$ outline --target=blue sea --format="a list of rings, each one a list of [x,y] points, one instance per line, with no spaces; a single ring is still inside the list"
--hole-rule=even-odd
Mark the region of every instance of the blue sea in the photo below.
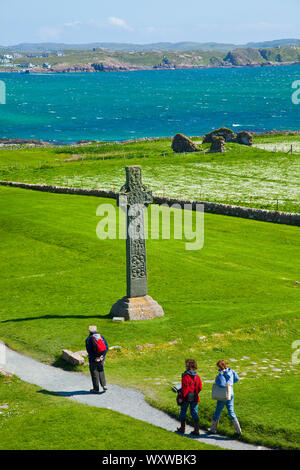
[[[178,132],[188,135],[201,135],[215,128],[226,126],[238,131],[243,130],[262,132],[273,129],[282,130],[300,130],[300,105],[292,104],[292,83],[300,78],[300,65],[293,66],[189,70],[170,70],[100,73],[56,74],[27,74],[1,73],[0,78],[6,84],[6,104],[0,104],[0,138],[27,138],[40,139],[62,143],[71,143],[82,139],[91,140],[120,140],[147,137],[171,136]]]

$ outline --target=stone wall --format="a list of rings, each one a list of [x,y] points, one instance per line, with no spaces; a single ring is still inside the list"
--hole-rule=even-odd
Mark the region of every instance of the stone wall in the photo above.
[[[278,223],[288,225],[300,226],[300,214],[275,211],[253,208],[249,208],[218,203],[192,200],[187,200],[158,196],[153,196],[153,203],[160,205],[165,204],[171,205],[176,204],[183,206],[188,204],[192,206],[192,210],[195,210],[197,204],[204,204],[204,212],[256,220],[267,222]],[[40,184],[32,184],[0,181],[1,185],[54,193],[65,194],[87,195],[92,196],[117,199],[117,193],[113,191],[93,189],[85,189],[66,187],[53,186]]]
[[[25,189],[35,190],[45,192],[64,194],[89,195],[99,197],[112,198],[117,199],[117,193],[112,191],[93,189],[86,189],[67,187],[63,187],[50,185],[38,184],[34,184],[14,182],[10,182],[0,181],[0,185],[8,186],[17,187]]]
[[[173,198],[154,196],[152,201],[157,204],[166,204],[170,205],[175,204],[179,204],[183,207],[186,204],[192,204],[192,210],[196,210],[196,204],[204,204],[204,212],[210,213],[257,220],[267,222],[278,223],[288,225],[300,226],[300,213],[291,213],[276,211],[254,208],[250,208],[210,202],[190,200],[185,200]]]

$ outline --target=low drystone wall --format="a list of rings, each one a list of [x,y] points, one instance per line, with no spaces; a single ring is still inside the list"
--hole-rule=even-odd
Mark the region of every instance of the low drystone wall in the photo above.
[[[64,194],[89,195],[99,197],[112,198],[116,199],[117,196],[115,192],[111,191],[94,189],[88,189],[67,187],[63,187],[51,185],[37,184],[22,183],[16,182],[10,182],[0,181],[0,185],[15,187],[26,189],[35,190],[45,192]]]
[[[157,196],[153,198],[155,204],[167,204],[171,206],[173,204],[180,204],[182,208],[186,204],[191,204],[194,211],[196,208],[196,204],[204,204],[204,212],[210,213],[244,218],[268,222],[290,225],[300,226],[300,213],[291,213],[276,211],[254,208],[250,208],[219,203],[189,200],[182,200],[174,198],[162,197]]]
[[[204,212],[230,216],[256,220],[260,221],[276,223],[288,225],[300,226],[300,213],[291,213],[253,208],[249,208],[218,203],[191,200],[187,200],[158,196],[153,196],[153,202],[159,205],[166,204],[170,206],[177,204],[183,208],[186,205],[191,205],[192,210],[195,210],[197,204],[204,204]],[[0,181],[1,185],[16,187],[33,190],[63,194],[69,194],[84,195],[117,199],[117,193],[113,191],[94,189],[87,189],[55,186],[51,185],[33,184],[14,182],[10,182]]]

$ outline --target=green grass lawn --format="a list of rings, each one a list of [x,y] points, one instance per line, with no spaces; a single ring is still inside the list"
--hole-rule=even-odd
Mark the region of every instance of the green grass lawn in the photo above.
[[[0,151],[0,179],[4,180],[52,184],[67,186],[119,190],[124,181],[124,166],[128,164],[141,164],[144,182],[149,185],[155,194],[245,206],[294,212],[300,212],[299,176],[300,172],[300,136],[275,136],[256,136],[254,140],[255,145],[266,148],[251,148],[236,144],[226,144],[227,152],[223,154],[196,153],[190,154],[176,154],[172,151],[170,139],[160,139],[148,142],[114,143],[80,146],[69,146],[57,148],[37,148]],[[287,154],[292,142],[299,153]],[[210,146],[206,144],[202,147],[206,152]]]
[[[178,435],[118,413],[106,409],[102,409],[80,404],[70,400],[47,394],[39,388],[23,382],[16,378],[6,378],[0,375],[0,407],[0,436],[0,450],[117,450],[121,449],[133,450],[215,450],[220,448],[201,443]]]
[[[254,138],[254,144],[265,143],[274,144],[274,146],[277,144],[289,143],[290,144],[299,144],[300,142],[300,135],[294,134],[290,133],[292,134],[265,134],[255,135]]]
[[[83,349],[89,323],[97,324],[111,346],[120,344],[121,350],[109,351],[106,370],[109,382],[135,387],[143,391],[148,400],[172,414],[178,414],[170,384],[179,382],[186,357],[196,357],[204,384],[199,411],[201,426],[210,424],[214,403],[210,400],[211,382],[216,374],[215,362],[225,357],[242,378],[235,390],[236,411],[243,429],[243,439],[279,448],[299,448],[299,366],[292,364],[292,343],[299,338],[299,274],[298,263],[300,248],[298,228],[205,213],[205,243],[201,251],[185,251],[185,240],[147,240],[149,284],[149,294],[163,306],[166,316],[154,320],[116,324],[106,317],[114,302],[125,295],[125,240],[99,240],[96,236],[96,209],[100,203],[115,203],[111,200],[83,196],[51,194],[12,188],[0,187],[0,260],[0,338],[13,348],[46,362],[62,365],[60,357],[63,347],[74,351]],[[219,428],[224,434],[233,435],[233,428],[224,411]],[[88,370],[85,365],[78,370]],[[139,352],[137,345],[144,347]]]

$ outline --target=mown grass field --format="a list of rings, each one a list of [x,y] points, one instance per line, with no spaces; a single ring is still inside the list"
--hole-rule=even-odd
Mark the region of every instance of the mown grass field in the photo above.
[[[61,349],[83,350],[88,324],[97,324],[111,346],[119,345],[122,349],[109,352],[106,369],[109,382],[135,387],[143,391],[150,402],[174,415],[179,415],[171,385],[179,381],[186,357],[196,357],[204,384],[199,411],[201,426],[209,426],[215,405],[210,398],[211,384],[216,374],[215,363],[221,358],[228,359],[231,367],[239,372],[241,379],[235,390],[236,411],[243,429],[243,439],[273,447],[289,449],[300,447],[299,410],[299,365],[292,363],[292,343],[299,338],[299,260],[300,249],[299,228],[209,214],[205,214],[205,243],[201,251],[185,251],[185,240],[147,240],[149,285],[149,294],[163,306],[166,316],[154,320],[116,324],[106,317],[113,303],[125,294],[125,240],[99,240],[96,236],[96,209],[100,203],[115,201],[86,196],[62,195],[0,187],[0,260],[0,336],[9,346],[43,361],[62,366]],[[224,434],[233,435],[232,425],[224,411],[219,428]],[[85,365],[80,370],[88,370]]]
[[[219,448],[194,441],[185,437],[179,436],[121,414],[105,409],[101,409],[75,403],[69,400],[54,396],[39,388],[23,382],[15,377],[11,379],[0,375],[0,450],[119,450],[121,445],[123,449],[132,450],[163,450],[167,449],[184,450],[215,450]]]
[[[119,190],[124,181],[124,167],[128,164],[142,164],[144,182],[149,185],[155,194],[186,198],[292,212],[300,212],[299,176],[300,172],[300,154],[295,152],[300,149],[300,136],[276,136],[259,136],[254,139],[255,146],[260,146],[265,148],[251,148],[235,144],[227,144],[227,154],[208,154],[209,145],[203,145],[204,152],[189,154],[176,154],[172,151],[170,139],[160,139],[156,141],[121,144],[117,143],[106,143],[95,145],[57,147],[55,148],[37,148],[14,150],[0,150],[0,179],[26,182],[52,184],[67,186]],[[291,154],[287,153],[293,143],[295,153]]]

